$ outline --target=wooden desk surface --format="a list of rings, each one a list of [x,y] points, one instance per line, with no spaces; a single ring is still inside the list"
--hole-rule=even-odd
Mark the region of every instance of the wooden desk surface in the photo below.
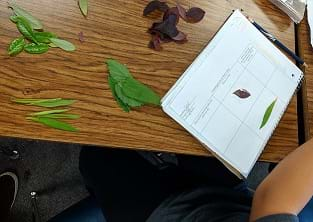
[[[0,25],[1,29],[0,48],[0,77],[0,135],[5,136],[58,141],[105,146],[166,151],[189,154],[208,155],[207,151],[181,127],[170,118],[165,115],[160,108],[152,107],[144,107],[130,113],[123,113],[113,99],[107,83],[107,69],[104,63],[105,59],[112,57],[127,65],[134,76],[154,89],[163,96],[198,54],[229,15],[233,9],[241,8],[267,29],[274,34],[285,44],[290,48],[294,50],[294,26],[287,16],[266,0],[211,0],[179,1],[183,6],[197,6],[206,10],[206,16],[200,24],[188,24],[180,23],[181,30],[187,33],[189,41],[186,45],[166,44],[162,52],[155,52],[147,47],[150,36],[146,31],[154,20],[150,18],[142,18],[142,11],[147,1],[137,0],[128,1],[124,0],[106,1],[89,0],[90,8],[88,19],[83,18],[75,1],[53,0],[16,0],[17,3],[42,21],[46,30],[54,32],[60,37],[72,41],[77,47],[77,51],[73,53],[67,53],[54,48],[44,55],[31,55],[23,53],[11,59],[7,54],[6,49],[10,41],[19,35],[15,25],[8,19],[12,12],[7,7],[6,1],[0,1]],[[11,97],[42,98],[60,97],[77,99],[79,101],[73,107],[73,113],[81,114],[82,118],[72,123],[82,131],[76,134],[54,130],[25,120],[26,114],[39,108],[21,106],[10,102]],[[297,132],[297,120],[296,97],[292,102],[262,156],[262,160],[273,161],[278,161],[291,151],[296,148],[298,143]],[[84,34],[87,41],[81,44],[78,40],[78,34],[81,30]],[[172,4],[176,1],[168,1]]]
[[[305,80],[302,87],[303,95],[304,122],[306,140],[313,136],[313,80],[313,49],[310,42],[310,29],[307,20],[306,15],[305,17],[298,27],[298,39],[299,53],[306,63],[307,63],[308,67],[303,69],[305,76]]]

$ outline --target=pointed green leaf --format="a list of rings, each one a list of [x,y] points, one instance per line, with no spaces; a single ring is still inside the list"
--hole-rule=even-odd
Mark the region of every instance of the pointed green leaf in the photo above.
[[[42,117],[27,117],[28,120],[32,120],[32,121],[40,123],[49,127],[61,130],[73,132],[77,132],[79,130],[77,129],[71,125],[67,123],[59,121],[55,119],[53,119]]]
[[[12,9],[16,15],[22,17],[26,19],[33,29],[42,29],[43,27],[40,21],[31,15],[30,13],[18,6],[14,3],[10,2],[12,3],[9,3],[9,7],[12,8]]]
[[[143,103],[158,105],[160,105],[160,97],[151,89],[145,85],[138,81],[132,78],[130,78],[121,83],[121,86],[123,94],[127,96]]]
[[[120,63],[113,59],[108,59],[106,62],[108,66],[109,72],[112,78],[116,81],[123,81],[128,78],[132,78],[132,76],[129,71],[127,67],[124,65]]]
[[[123,102],[124,103],[131,107],[139,107],[143,105],[143,103],[135,100],[124,95],[120,86],[118,85],[120,84],[115,84],[115,90],[116,94]]]
[[[37,43],[39,44],[33,43],[29,43],[31,44],[27,44],[24,46],[24,50],[28,53],[33,54],[42,54],[48,51],[49,50],[49,46],[47,44],[43,43]]]
[[[55,113],[57,114],[51,114],[41,115],[40,118],[42,117],[46,118],[59,119],[76,119],[80,118],[80,116],[75,114],[61,114]]]
[[[34,32],[34,36],[39,43],[44,43],[48,44],[51,43],[50,37],[51,38],[57,38],[57,35],[53,34],[55,33],[47,32]]]
[[[33,116],[41,116],[51,114],[63,113],[69,111],[69,109],[63,109],[61,110],[51,110],[39,112],[33,113],[29,115]]]
[[[115,86],[117,83],[109,74],[108,79],[109,87],[110,87],[112,94],[115,99],[120,107],[126,112],[129,112],[130,111],[130,107],[121,100],[116,94],[115,90]]]
[[[88,0],[79,0],[79,6],[81,11],[84,16],[87,16],[88,12]]]
[[[11,42],[8,49],[8,52],[10,56],[14,56],[18,54],[23,51],[25,43],[24,37],[23,36],[21,37],[16,39]]]
[[[15,15],[11,15],[13,16],[10,16],[10,20],[14,23],[17,23],[17,18],[19,17]]]
[[[277,97],[267,108],[264,114],[262,122],[260,128],[261,129],[265,126],[268,121],[270,117],[274,107],[277,101]]]
[[[58,47],[66,51],[74,51],[76,49],[75,45],[74,45],[71,43],[65,40],[54,38],[50,38],[51,42]]]
[[[35,38],[32,27],[31,26],[28,22],[27,20],[22,17],[17,17],[17,21],[16,25],[20,33],[23,34],[24,37],[31,41],[35,43],[39,43],[38,42]]]
[[[45,99],[25,99],[15,98],[17,99],[12,99],[12,101],[17,103],[24,104],[29,104],[39,102],[53,102],[58,101],[63,99],[61,98]]]
[[[62,106],[67,106],[72,104],[77,101],[76,100],[68,99],[57,98],[53,99],[14,99],[13,102],[19,103],[21,104],[37,106],[51,108]]]

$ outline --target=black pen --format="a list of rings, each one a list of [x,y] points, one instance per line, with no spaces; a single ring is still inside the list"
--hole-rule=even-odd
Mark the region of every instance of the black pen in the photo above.
[[[298,56],[288,48],[276,38],[271,34],[268,32],[253,20],[249,18],[248,18],[253,25],[265,36],[271,41],[278,47],[284,51],[294,59],[295,59],[296,62],[303,66],[307,67],[307,64]]]

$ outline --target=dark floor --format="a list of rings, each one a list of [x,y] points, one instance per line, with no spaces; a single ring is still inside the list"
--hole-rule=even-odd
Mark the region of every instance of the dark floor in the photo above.
[[[20,180],[20,187],[13,213],[11,220],[13,222],[32,222],[32,212],[30,194],[31,191],[37,191],[39,194],[38,202],[39,210],[41,215],[42,221],[46,221],[69,206],[87,196],[88,194],[84,186],[78,170],[78,158],[81,146],[77,145],[37,141],[9,139],[7,138],[0,138],[0,146],[7,146],[19,150],[22,159],[16,161],[10,160],[0,155],[0,171],[7,168],[16,169],[18,175]],[[258,163],[255,167],[249,178],[249,185],[254,189],[265,176],[267,173],[268,164]]]

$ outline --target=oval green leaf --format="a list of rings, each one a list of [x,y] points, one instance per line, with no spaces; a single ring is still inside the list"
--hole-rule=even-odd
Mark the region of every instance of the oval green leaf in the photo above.
[[[79,130],[77,129],[71,125],[67,123],[59,121],[55,119],[48,118],[42,117],[27,117],[28,120],[32,120],[32,121],[40,123],[49,127],[61,130],[73,132],[77,132]]]
[[[79,6],[81,11],[84,16],[87,16],[88,12],[88,0],[79,0]]]
[[[267,108],[264,114],[263,119],[261,125],[259,129],[262,129],[267,123],[270,117],[274,107],[277,101],[277,97]]]
[[[51,42],[56,46],[66,51],[74,51],[76,49],[75,45],[74,45],[71,43],[65,40],[54,38],[50,38]]]
[[[22,17],[26,19],[33,29],[35,29],[39,30],[43,28],[43,27],[40,21],[33,16],[28,12],[20,7],[14,3],[10,2],[9,5],[10,9],[11,7],[12,9],[16,15]]]
[[[80,118],[80,116],[75,114],[49,114],[40,116],[41,117],[56,119],[76,119]]]
[[[64,109],[60,110],[51,110],[39,112],[33,113],[29,115],[33,116],[42,116],[50,114],[56,114],[63,113],[69,111],[69,109]]]
[[[31,26],[30,25],[27,20],[26,20],[22,17],[17,17],[17,22],[16,24],[18,29],[21,34],[23,34],[24,37],[31,41],[35,43],[39,43],[38,42],[34,36],[33,30]]]
[[[34,36],[39,43],[43,43],[50,44],[51,42],[50,38],[57,38],[57,35],[53,34],[55,33],[47,32],[34,32]]]
[[[47,44],[41,43],[38,44],[34,43],[30,43],[32,44],[27,44],[24,46],[24,50],[28,53],[33,54],[41,54],[47,52],[49,50],[49,46]]]
[[[21,37],[16,39],[11,42],[8,49],[8,53],[10,56],[14,56],[18,54],[23,51],[25,45],[25,41],[23,36]]]

